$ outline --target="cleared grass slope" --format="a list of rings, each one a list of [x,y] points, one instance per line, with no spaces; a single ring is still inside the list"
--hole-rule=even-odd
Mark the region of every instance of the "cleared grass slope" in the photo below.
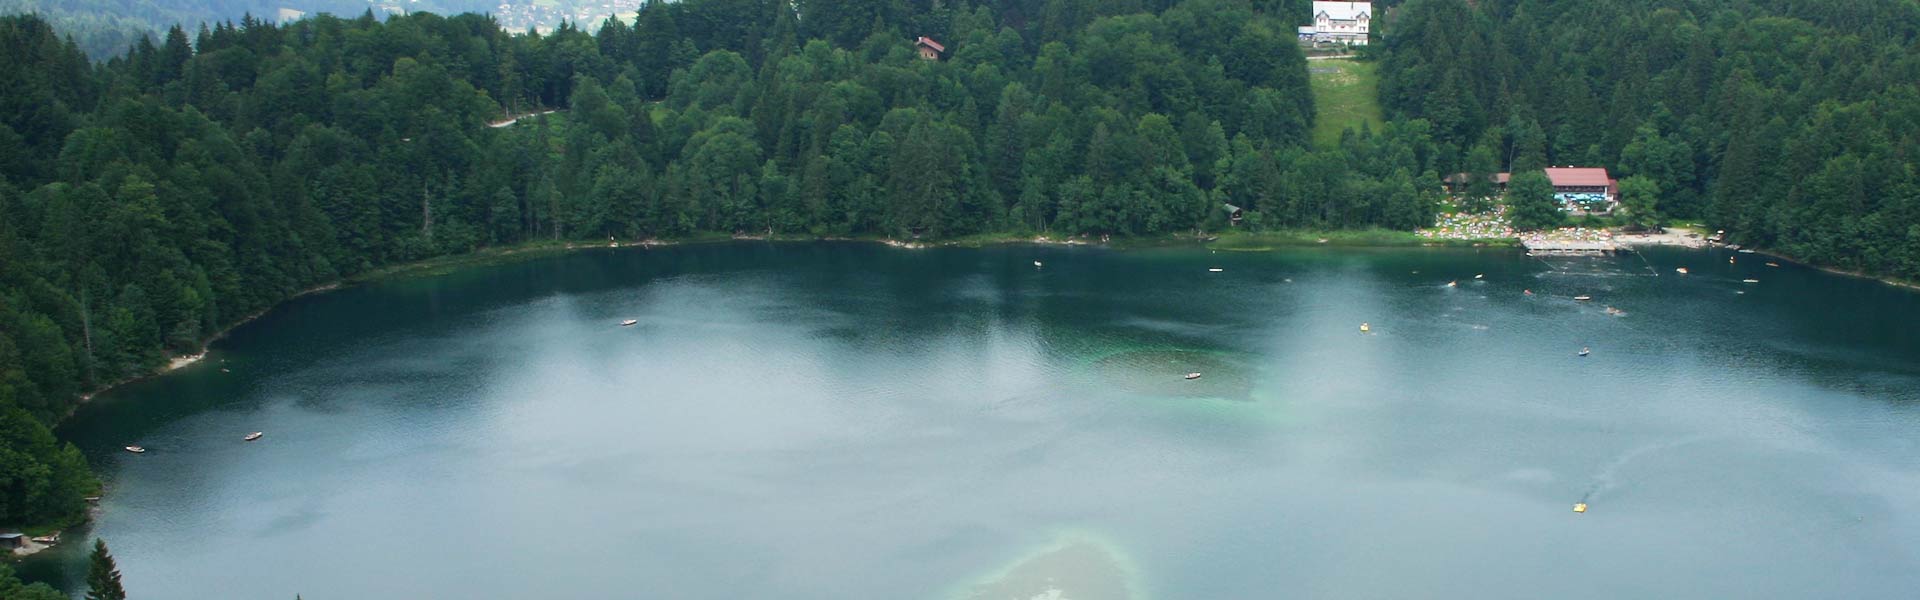
[[[1358,129],[1364,122],[1377,132],[1383,123],[1382,111],[1378,103],[1378,77],[1375,64],[1347,59],[1307,60],[1317,116],[1312,133],[1312,139],[1316,147],[1327,148],[1336,146],[1344,129],[1351,128]]]

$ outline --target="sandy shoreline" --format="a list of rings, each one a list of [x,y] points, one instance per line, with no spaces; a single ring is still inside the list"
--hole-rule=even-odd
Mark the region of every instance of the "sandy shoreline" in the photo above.
[[[909,249],[924,249],[938,247],[965,247],[999,245],[1081,246],[1106,245],[1107,241],[1103,240],[1099,242],[1071,238],[1055,239],[1045,236],[1038,236],[1031,238],[1008,238],[984,240],[953,240],[929,242],[896,240],[889,238],[878,241],[890,247]]]
[[[1612,238],[1615,243],[1626,246],[1670,246],[1702,249],[1710,247],[1711,243],[1704,239],[1699,233],[1682,229],[1676,229],[1657,233],[1616,233]]]
[[[1707,241],[1699,232],[1681,228],[1674,228],[1668,231],[1657,233],[1616,234],[1613,241],[1624,246],[1668,246],[1701,249],[1727,247]],[[1833,267],[1818,265],[1780,252],[1759,248],[1744,248],[1756,256],[1763,256],[1833,274],[1876,281],[1888,285],[1907,289],[1920,290],[1920,283],[1912,282]]]
[[[79,406],[90,401],[98,395],[128,384],[176,371],[204,360],[209,354],[209,346],[225,336],[234,329],[261,317],[291,300],[313,294],[338,289],[342,284],[339,280],[304,290],[277,302],[269,307],[246,316],[226,326],[200,343],[200,351],[195,354],[172,357],[167,364],[158,367],[147,373],[116,381],[80,395],[77,403],[66,412],[70,417]]]
[[[160,369],[160,372],[167,372],[181,368],[199,361],[205,357],[207,353],[205,350],[197,354],[181,356],[172,358],[167,366]]]

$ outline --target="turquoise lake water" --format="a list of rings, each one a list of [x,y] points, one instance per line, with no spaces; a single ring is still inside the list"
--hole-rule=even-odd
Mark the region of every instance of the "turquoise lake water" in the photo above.
[[[218,342],[205,362],[98,397],[59,430],[88,453],[111,488],[93,528],[112,548],[136,598],[1037,598],[1913,598],[1920,581],[1920,351],[1920,293],[1721,251],[1663,249],[1619,257],[1537,260],[1506,250],[1295,250],[1267,253],[1031,247],[905,251],[866,244],[740,244],[592,251],[351,288],[294,300]],[[71,543],[22,565],[29,577],[72,585],[85,575],[84,544]]]

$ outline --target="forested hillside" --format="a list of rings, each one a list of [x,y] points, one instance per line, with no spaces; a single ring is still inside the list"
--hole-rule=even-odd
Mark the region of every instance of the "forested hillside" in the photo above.
[[[1228,199],[1268,226],[1411,228],[1430,218],[1436,152],[1422,123],[1403,124],[1318,154],[1305,149],[1313,112],[1303,59],[1292,37],[1299,8],[1246,0],[930,2],[810,0],[797,6],[774,0],[695,0],[645,5],[632,25],[605,23],[594,34],[566,27],[550,35],[510,34],[485,16],[316,17],[283,27],[255,20],[170,36],[97,65],[35,17],[0,22],[0,402],[11,437],[0,460],[0,523],[35,522],[76,513],[87,478],[75,452],[55,446],[45,430],[83,391],[150,371],[171,355],[195,352],[214,331],[307,288],[387,264],[532,240],[665,238],[702,232],[941,238],[979,233],[1134,234],[1198,231],[1223,221]],[[506,115],[555,108],[566,111],[499,129],[488,125]],[[921,60],[913,43],[922,34],[944,42],[942,61]]]
[[[1822,264],[1920,280],[1920,155],[1920,4],[1910,0],[1819,2],[1791,0],[1481,0],[1409,0],[1393,16],[1382,67],[1382,99],[1392,118],[1426,118],[1443,146],[1462,152],[1462,171],[1523,170],[1549,164],[1607,166],[1618,176],[1646,176],[1658,184],[1663,211],[1725,228],[1736,242],[1773,249]]]

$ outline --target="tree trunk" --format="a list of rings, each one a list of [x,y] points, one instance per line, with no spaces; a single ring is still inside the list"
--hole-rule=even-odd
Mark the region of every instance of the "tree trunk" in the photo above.
[[[425,179],[423,179],[422,188],[422,199],[421,206],[423,214],[423,236],[430,242],[433,237],[433,224],[430,201],[430,196],[428,192],[428,185]]]
[[[95,375],[95,365],[94,350],[91,337],[90,316],[90,304],[88,291],[83,285],[81,293],[82,298],[81,317],[83,328],[83,338],[87,356],[87,378],[89,382],[97,382]]]

